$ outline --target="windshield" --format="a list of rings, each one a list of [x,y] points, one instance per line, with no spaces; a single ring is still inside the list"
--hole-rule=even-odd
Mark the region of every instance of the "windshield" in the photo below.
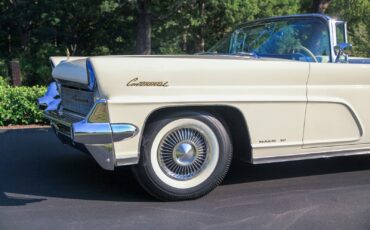
[[[288,19],[254,25],[250,25],[239,28],[218,43],[206,53],[210,54],[233,55],[244,55],[260,57],[265,57],[280,58],[303,61],[311,62],[315,61],[320,62],[330,62],[330,44],[328,27],[325,23],[318,19]]]

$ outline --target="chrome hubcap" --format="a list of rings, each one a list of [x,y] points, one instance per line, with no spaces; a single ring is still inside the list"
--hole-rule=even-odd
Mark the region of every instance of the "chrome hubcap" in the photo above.
[[[181,128],[172,131],[165,135],[160,144],[158,152],[158,158],[159,164],[162,170],[167,175],[178,180],[188,180],[193,178],[199,174],[205,167],[207,162],[207,156],[209,152],[208,144],[205,138],[198,130],[190,128]]]
[[[184,142],[180,143],[175,147],[175,148],[173,152],[173,157],[177,164],[184,166],[187,166],[192,164],[196,158],[196,150],[192,143]]]

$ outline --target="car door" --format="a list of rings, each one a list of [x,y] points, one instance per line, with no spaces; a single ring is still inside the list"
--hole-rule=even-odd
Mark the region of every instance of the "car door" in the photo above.
[[[330,63],[310,63],[310,74],[307,85],[307,95],[308,101],[306,111],[305,125],[303,142],[305,148],[333,146],[356,145],[370,143],[370,65],[364,64]]]

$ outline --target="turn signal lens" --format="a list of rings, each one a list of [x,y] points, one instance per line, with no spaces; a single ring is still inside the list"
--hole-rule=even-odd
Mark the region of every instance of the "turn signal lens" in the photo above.
[[[108,111],[107,104],[104,102],[96,104],[96,105],[93,110],[91,114],[88,119],[88,122],[91,123],[108,123],[109,121]]]

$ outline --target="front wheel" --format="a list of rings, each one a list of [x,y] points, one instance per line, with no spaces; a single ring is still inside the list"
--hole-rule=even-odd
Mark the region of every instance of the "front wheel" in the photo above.
[[[228,170],[232,157],[232,145],[227,131],[221,121],[211,114],[205,113],[186,112],[181,114],[173,114],[153,121],[146,127],[142,142],[141,148],[140,163],[133,167],[136,177],[145,190],[157,198],[163,200],[181,200],[194,199],[204,195],[211,191],[222,181]]]

